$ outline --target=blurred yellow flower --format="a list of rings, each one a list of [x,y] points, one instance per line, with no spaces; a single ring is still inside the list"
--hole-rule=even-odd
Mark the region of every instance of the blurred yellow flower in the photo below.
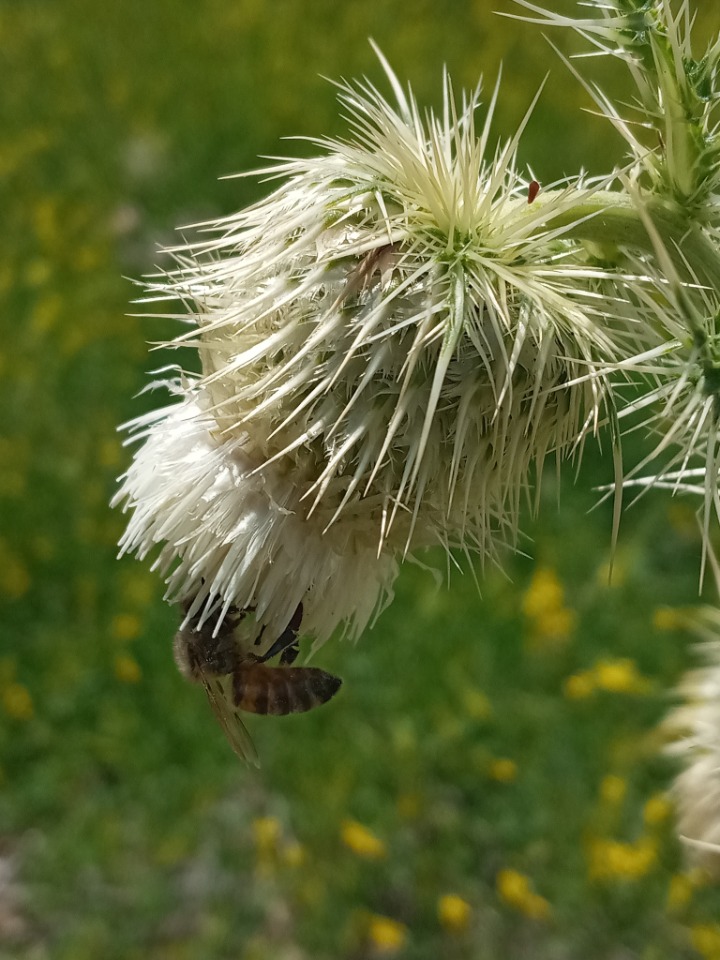
[[[720,960],[720,926],[716,924],[697,924],[692,927],[690,931],[691,941],[693,948],[706,960]]]
[[[619,805],[624,799],[627,792],[627,781],[617,775],[609,774],[602,779],[600,786],[600,798],[603,803],[609,805]]]
[[[687,616],[684,610],[668,607],[659,607],[654,612],[652,622],[653,627],[660,631],[668,631],[682,629],[687,623]]]
[[[281,855],[282,862],[288,867],[295,868],[302,866],[306,859],[305,852],[305,848],[297,841],[290,841],[282,848]]]
[[[522,912],[531,919],[536,920],[545,920],[549,918],[551,911],[549,902],[543,897],[535,893],[531,893],[526,897],[522,907]]]
[[[397,953],[405,946],[407,939],[407,927],[401,922],[379,915],[373,915],[369,918],[368,927],[368,939],[377,954],[389,955]]]
[[[595,682],[591,673],[587,671],[583,671],[572,675],[566,679],[563,686],[564,694],[568,699],[577,700],[586,699],[592,695],[595,691]]]
[[[341,823],[341,838],[343,843],[354,853],[361,858],[373,860],[385,858],[386,854],[385,844],[373,833],[359,822],[348,819]]]
[[[498,874],[496,880],[496,888],[500,899],[510,906],[532,919],[543,920],[550,916],[550,905],[548,901],[533,891],[529,877],[517,871],[510,869],[503,869]]]
[[[657,793],[648,799],[643,808],[643,820],[647,826],[657,826],[665,822],[669,818],[673,811],[673,805],[668,796],[663,793]]]
[[[537,568],[525,593],[522,602],[523,613],[530,619],[535,619],[547,613],[563,607],[564,603],[564,590],[554,570],[543,566]]]
[[[577,615],[575,611],[567,607],[562,607],[545,611],[533,620],[533,641],[536,645],[544,639],[565,640],[569,638],[575,629],[577,621]]]
[[[252,829],[256,850],[256,868],[260,875],[267,876],[273,874],[276,869],[278,861],[279,846],[282,833],[282,825],[276,817],[269,816],[255,818],[252,823]]]
[[[652,681],[640,673],[634,661],[629,658],[598,660],[591,669],[575,673],[566,679],[563,687],[565,695],[568,699],[584,699],[590,697],[597,689],[612,693],[635,694],[648,694],[653,688]]]
[[[503,869],[497,874],[496,885],[498,893],[503,900],[508,903],[514,905],[525,898],[530,890],[530,882],[527,876],[517,871],[510,869]]]
[[[629,658],[599,660],[594,666],[592,671],[596,685],[600,689],[615,693],[647,693],[652,687],[651,681],[640,674],[634,661]]]
[[[672,911],[680,909],[684,907],[691,901],[695,888],[691,875],[684,873],[673,875],[670,879],[667,896],[666,903],[668,910]]]
[[[462,932],[468,927],[472,911],[469,903],[457,895],[452,893],[442,895],[438,900],[437,911],[440,922],[445,929],[450,932]]]
[[[588,873],[591,880],[601,881],[620,880],[636,880],[648,874],[657,865],[657,844],[652,838],[644,837],[633,843],[629,843],[598,837],[591,840],[587,848]]]
[[[493,758],[488,765],[488,776],[493,780],[504,783],[508,783],[514,781],[518,775],[518,768],[517,764],[514,760],[507,758]]]
[[[260,853],[275,852],[278,846],[282,831],[282,826],[278,818],[271,816],[255,818],[252,823],[252,831],[256,847]]]
[[[34,715],[34,707],[32,698],[27,688],[23,685],[13,681],[2,690],[2,704],[5,713],[14,719],[21,720],[30,720]]]
[[[142,672],[140,666],[134,658],[125,654],[115,656],[114,665],[114,672],[117,680],[123,683],[136,684],[142,679]]]
[[[483,721],[489,719],[492,715],[492,705],[488,697],[481,691],[472,687],[467,687],[461,693],[461,700],[466,713],[474,720]]]
[[[111,621],[110,628],[110,632],[113,639],[120,641],[127,641],[135,639],[140,633],[142,624],[140,619],[137,615],[128,613],[122,613],[114,616]]]

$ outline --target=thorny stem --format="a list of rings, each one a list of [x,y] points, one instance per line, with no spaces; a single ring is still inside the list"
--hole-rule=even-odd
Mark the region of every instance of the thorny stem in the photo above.
[[[564,211],[548,220],[545,225],[547,229],[567,227],[564,236],[570,239],[629,248],[651,255],[656,254],[653,242],[631,197],[614,190],[595,193],[591,199]],[[644,200],[645,209],[663,240],[680,276],[691,282],[699,283],[720,291],[720,252],[696,224],[678,206],[656,198],[649,197]],[[537,204],[551,202],[554,192],[547,192],[542,199],[538,197]]]

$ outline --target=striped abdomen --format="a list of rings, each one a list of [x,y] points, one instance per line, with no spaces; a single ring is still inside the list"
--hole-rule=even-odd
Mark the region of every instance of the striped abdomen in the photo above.
[[[270,667],[260,663],[245,663],[237,666],[233,675],[233,695],[235,707],[246,712],[265,715],[283,715],[307,711],[330,700],[338,690],[342,681],[337,677],[317,668],[309,667]]]

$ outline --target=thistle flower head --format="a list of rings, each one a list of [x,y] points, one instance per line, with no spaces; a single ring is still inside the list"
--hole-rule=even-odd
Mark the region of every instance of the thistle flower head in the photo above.
[[[195,328],[173,343],[198,347],[203,375],[182,387],[183,404],[144,427],[145,442],[116,497],[134,511],[123,545],[144,554],[154,542],[166,542],[159,563],[170,572],[170,596],[203,594],[208,602],[256,607],[278,625],[309,590],[335,611],[316,627],[323,637],[336,622],[353,617],[331,580],[347,576],[342,562],[318,559],[323,551],[354,554],[353,572],[366,564],[373,584],[354,622],[358,630],[395,575],[395,555],[436,543],[491,553],[497,537],[514,537],[533,467],[551,450],[561,457],[578,449],[597,423],[606,401],[605,370],[634,350],[642,326],[632,319],[633,279],[597,265],[568,234],[576,209],[608,182],[568,184],[529,203],[528,184],[515,167],[519,133],[503,146],[489,145],[494,96],[483,123],[477,127],[478,90],[457,104],[446,76],[442,115],[424,114],[382,60],[397,101],[393,106],[369,82],[339,87],[352,132],[348,140],[320,140],[321,156],[280,162],[262,172],[283,181],[268,197],[237,215],[203,226],[210,237],[173,251],[178,267],[151,285],[153,297],[183,299]]]
[[[216,422],[191,392],[179,403],[136,424],[143,443],[125,477],[118,499],[128,499],[134,510],[120,547],[144,557],[155,543],[164,544],[153,565],[167,576],[169,599],[191,598],[186,617],[197,617],[200,624],[215,612],[219,624],[231,606],[255,613],[243,626],[251,631],[243,640],[248,645],[259,639],[262,626],[271,640],[282,633],[302,603],[302,629],[322,644],[339,624],[345,624],[351,637],[357,636],[389,598],[398,567],[392,553],[377,554],[374,532],[358,524],[345,524],[325,533],[321,522],[304,516],[300,502],[302,487],[282,466],[258,471],[258,453],[247,437],[218,439]]]

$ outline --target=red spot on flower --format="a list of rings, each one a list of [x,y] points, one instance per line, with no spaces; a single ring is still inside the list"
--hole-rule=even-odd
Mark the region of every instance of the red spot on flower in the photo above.
[[[540,189],[540,185],[537,180],[532,180],[529,185],[528,190],[528,204],[532,203],[536,197]]]

